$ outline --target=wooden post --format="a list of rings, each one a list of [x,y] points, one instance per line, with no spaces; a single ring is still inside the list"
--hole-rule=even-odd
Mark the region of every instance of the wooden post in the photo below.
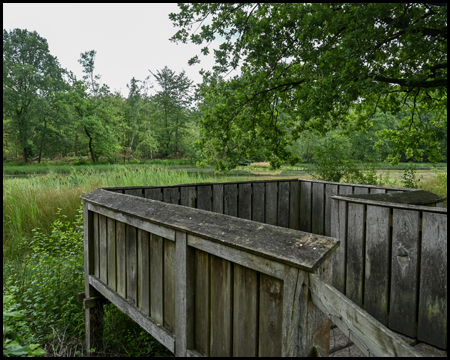
[[[98,226],[94,225],[94,218],[98,220],[98,216],[94,217],[94,214],[88,210],[88,204],[84,202],[83,207],[84,233],[84,252],[85,278],[85,297],[84,302],[86,322],[85,321],[86,337],[86,348],[88,352],[87,354],[91,355],[90,349],[95,349],[95,352],[103,348],[103,305],[106,299],[93,287],[89,284],[89,276],[94,275],[96,264],[99,260],[99,259],[95,257],[94,246],[94,241],[98,239],[98,236],[94,236],[94,232],[98,230]]]

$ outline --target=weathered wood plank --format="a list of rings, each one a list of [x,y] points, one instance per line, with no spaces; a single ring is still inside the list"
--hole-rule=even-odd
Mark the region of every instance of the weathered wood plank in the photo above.
[[[348,194],[352,194],[353,190],[353,187],[349,185],[339,185],[338,191],[340,195]]]
[[[151,316],[158,324],[163,324],[163,270],[164,242],[162,237],[152,234],[150,236],[150,306]]]
[[[206,185],[204,186],[197,186],[197,208],[209,211],[213,210],[212,209],[212,192],[213,190],[211,185]]]
[[[331,203],[332,201],[331,196],[337,194],[338,192],[338,186],[333,184],[326,184],[325,187],[325,209],[324,230],[324,235],[327,236],[331,236]]]
[[[218,185],[213,185],[213,205],[212,211],[218,213],[223,213],[223,208],[224,204],[223,199],[223,184],[216,184]]]
[[[238,198],[237,184],[225,184],[224,187],[224,214],[225,214],[237,217],[237,196]]]
[[[93,223],[94,239],[94,275],[98,277],[100,277],[100,253],[99,234],[99,222],[98,217],[100,216],[96,213],[94,213]]]
[[[163,276],[164,282],[164,303],[163,307],[164,319],[164,325],[169,331],[173,332],[175,328],[175,293],[176,289],[175,268],[176,263],[175,254],[175,242],[164,240],[164,272]]]
[[[176,231],[176,235],[175,250],[176,263],[175,274],[176,295],[175,304],[175,323],[176,345],[176,355],[180,357],[187,355],[187,349],[194,349],[194,332],[193,330],[195,325],[194,320],[194,285],[195,275],[194,270],[195,262],[195,250],[187,246],[187,237],[186,233]]]
[[[138,231],[138,294],[137,305],[145,314],[150,315],[150,234],[140,229]]]
[[[270,260],[248,252],[243,251],[217,243],[200,238],[193,235],[189,235],[188,240],[188,244],[193,247],[240,265],[271,276],[281,279],[285,279],[285,267],[282,263]]]
[[[165,328],[162,327],[137,307],[130,301],[111,289],[111,288],[96,277],[90,276],[89,280],[90,284],[96,288],[100,293],[124,313],[138,324],[158,341],[166,347],[169,351],[174,352],[175,350],[175,343],[174,336],[168,332]]]
[[[107,245],[107,236],[106,217],[99,214],[99,240],[100,270],[100,274],[99,278],[106,283],[108,276],[107,271],[108,273],[108,260],[107,256],[108,252]]]
[[[180,191],[179,187],[172,187],[174,188],[169,187],[167,188],[163,188],[163,200],[165,203],[169,203],[178,205],[180,200]]]
[[[150,189],[144,189],[145,198],[151,199],[153,200],[162,201],[162,196],[163,196],[161,188],[152,188]]]
[[[331,319],[344,333],[348,334],[347,326],[359,337],[372,352],[378,356],[405,356],[407,357],[420,355],[395,333],[384,326],[364,310],[357,306],[344,295],[332,286],[320,280],[317,275],[309,273],[309,278],[310,286],[314,292],[311,296],[314,304],[322,310],[326,314],[333,314]],[[355,336],[351,336],[350,340],[365,354],[369,356],[367,350],[358,340]],[[341,315],[342,320],[338,319]]]
[[[447,349],[447,306],[448,302],[447,293],[447,265],[448,261],[447,252],[447,215],[430,213],[424,212],[422,222],[422,247],[420,273],[420,283],[418,325],[418,340],[422,341],[442,349]]]
[[[279,280],[261,273],[260,278],[260,307],[259,316],[260,320],[259,331],[259,343],[258,356],[271,357],[280,357],[282,354],[282,340],[283,298],[283,282]]]
[[[393,214],[392,245],[392,265],[390,305],[389,327],[393,330],[411,337],[416,337],[417,307],[418,277],[419,263],[419,212],[417,211],[394,209]]]
[[[196,199],[197,193],[196,189],[193,185],[192,187],[181,187],[180,190],[180,194],[181,198],[180,201],[180,205],[196,208]]]
[[[137,266],[137,229],[132,226],[126,225],[126,263],[127,285],[127,298],[137,306],[137,273],[138,275]]]
[[[370,194],[382,194],[386,193],[386,189],[384,189],[370,188]]]
[[[194,328],[195,338],[195,349],[205,356],[209,356],[210,352],[210,318],[211,314],[210,309],[210,301],[211,297],[210,288],[211,283],[210,280],[210,255],[207,253],[196,249],[195,254],[195,324]]]
[[[117,259],[117,290],[123,297],[127,298],[126,273],[126,242],[125,223],[117,221],[116,224],[116,237]]]
[[[346,296],[359,306],[363,306],[363,288],[364,254],[364,225],[365,217],[363,204],[348,203],[347,255],[346,286]]]
[[[252,191],[253,195],[252,200],[252,220],[255,221],[265,223],[265,183],[254,183],[252,186]]]
[[[126,189],[124,190],[124,194],[135,196],[142,197],[144,197],[143,191],[142,187],[141,189]]]
[[[389,220],[390,212],[389,208],[378,207],[369,205],[367,206],[366,229],[365,272],[364,297],[364,308],[376,319],[388,327],[389,290],[390,272],[390,262],[389,252],[391,247],[390,240],[390,231]]]
[[[278,182],[278,207],[277,211],[278,215],[278,220],[277,225],[283,227],[289,227],[289,220],[290,214],[289,216],[290,209],[289,207],[290,203],[289,198],[290,186],[290,182]]]
[[[251,220],[251,211],[252,213],[251,205],[252,189],[251,184],[247,183],[245,184],[239,184],[238,187],[238,217],[246,219]]]
[[[110,287],[115,290],[117,289],[116,280],[116,237],[115,224],[115,220],[107,217],[107,227],[108,255],[108,280],[107,282]]]
[[[369,188],[365,187],[355,186],[354,189],[354,194],[369,194]]]
[[[234,264],[234,285],[233,320],[233,357],[253,357],[257,356],[258,346],[258,324],[257,320],[258,314],[258,275],[256,271]]]
[[[346,258],[347,240],[347,201],[332,199],[331,210],[331,236],[339,240],[340,242],[339,246],[335,252],[331,255],[333,263],[332,285],[337,289],[343,293],[345,293],[346,283],[346,264],[347,256]]]
[[[313,183],[312,195],[312,199],[311,228],[312,233],[317,234],[323,235],[324,233],[325,194],[325,185],[320,183]]]
[[[267,182],[265,189],[265,224],[277,225],[277,218],[278,186],[278,182]]]
[[[300,201],[300,184],[298,180],[290,182],[289,208],[289,228],[299,230],[299,223]]]
[[[232,268],[232,264],[228,261],[211,255],[211,323],[210,356],[232,356]]]
[[[302,231],[311,232],[311,224],[312,202],[312,194],[311,196],[312,183],[310,182],[301,181],[300,184],[300,230]]]

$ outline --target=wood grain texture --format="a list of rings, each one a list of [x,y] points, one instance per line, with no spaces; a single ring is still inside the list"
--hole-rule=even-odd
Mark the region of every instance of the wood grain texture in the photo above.
[[[196,208],[196,202],[197,192],[195,186],[190,186],[192,187],[181,187],[180,192],[180,205]]]
[[[365,247],[364,228],[365,216],[363,204],[348,203],[347,253],[346,287],[346,296],[348,297],[359,306],[363,306],[363,283],[364,279],[363,275],[364,267],[364,253]]]
[[[100,267],[100,274],[99,278],[106,283],[108,278],[108,254],[107,231],[107,221],[105,216],[99,215],[99,253],[100,259],[99,257]]]
[[[209,356],[210,352],[210,321],[211,317],[210,306],[210,300],[211,296],[210,287],[210,255],[203,251],[195,250],[195,320],[194,335],[195,349],[204,356]]]
[[[212,209],[212,196],[213,190],[211,185],[206,185],[204,186],[197,186],[197,208],[209,211],[213,210]]]
[[[325,203],[325,185],[320,183],[313,183],[312,198],[311,228],[312,233],[323,235],[325,231],[324,230]]]
[[[211,325],[210,348],[210,356],[232,356],[232,300],[233,296],[232,277],[232,264],[228,261],[211,255]]]
[[[164,302],[163,309],[164,317],[163,315],[164,320],[163,324],[169,331],[173,332],[175,328],[175,290],[176,292],[175,284],[176,286],[175,271],[176,262],[175,255],[175,243],[164,239],[164,272],[163,276],[164,286]]]
[[[180,200],[180,191],[179,187],[171,187],[169,188],[163,188],[163,200],[165,203],[169,203],[178,205]]]
[[[260,278],[260,307],[259,316],[260,320],[259,333],[259,341],[258,356],[271,357],[280,357],[282,354],[282,345],[283,293],[283,282],[279,280],[261,273]]]
[[[138,298],[137,305],[145,314],[150,315],[150,234],[147,232],[140,229],[138,231]]]
[[[151,199],[153,200],[162,201],[162,196],[163,196],[162,192],[162,188],[152,188],[150,189],[146,189],[144,190],[145,198]]]
[[[98,277],[100,277],[100,254],[99,233],[99,219],[98,221],[99,214],[95,213],[94,212],[93,219],[93,242],[94,268],[94,275]]]
[[[392,245],[392,257],[391,264],[392,268],[390,306],[389,327],[393,330],[397,331],[410,337],[416,337],[416,326],[417,318],[416,313],[417,305],[419,258],[419,212],[417,211],[394,209],[393,214]]]
[[[285,227],[287,228],[289,227],[290,207],[289,209],[290,201],[289,202],[290,182],[278,182],[278,198],[277,209],[278,217],[277,226]]]
[[[238,217],[241,218],[251,220],[251,216],[252,210],[251,206],[252,204],[252,188],[250,183],[247,183],[243,184],[239,184],[238,187]]]
[[[150,287],[151,285],[150,294],[150,306],[151,316],[158,324],[163,324],[163,286],[164,242],[162,237],[152,234],[150,236]]]
[[[137,248],[137,229],[132,226],[126,225],[126,263],[127,285],[127,298],[137,306],[137,294],[138,275]]]
[[[312,184],[311,182],[301,181],[300,184],[300,230],[302,231],[311,232],[311,222],[312,202],[312,198],[311,194]]]
[[[258,347],[258,273],[255,271],[236,264],[234,266],[234,283],[233,320],[233,357],[257,357]]]
[[[126,298],[127,296],[126,289],[127,291],[126,282],[126,242],[125,223],[117,221],[116,224],[116,236],[117,258],[117,290],[122,296]]]
[[[108,259],[108,279],[107,283],[112,289],[117,290],[116,279],[116,238],[115,223],[114,219],[107,218],[107,225]]]
[[[216,184],[218,185],[213,185],[213,202],[212,207],[213,205],[212,211],[216,213],[223,213],[223,205],[224,207],[223,200],[223,184]]]
[[[300,202],[300,184],[298,180],[290,182],[289,206],[289,228],[299,230],[299,224]]]
[[[265,189],[265,224],[277,225],[277,213],[278,203],[277,205],[278,199],[278,184],[275,182],[267,182]]]
[[[144,197],[143,190],[142,188],[137,188],[133,189],[126,189],[124,190],[124,194],[140,197]]]
[[[255,221],[265,223],[265,183],[254,183],[252,187],[252,191],[253,195],[252,200],[252,220]]]
[[[237,184],[225,184],[224,187],[224,214],[233,216],[237,217],[238,213],[238,203],[237,205],[238,197],[238,193]]]
[[[324,230],[324,235],[327,236],[331,236],[331,203],[332,201],[331,196],[337,194],[338,192],[338,186],[333,184],[326,184],[325,191],[325,209]]]
[[[332,255],[333,268],[332,281],[332,285],[337,289],[343,293],[345,293],[346,285],[346,281],[347,241],[347,201],[332,199],[331,210],[331,236],[339,240],[340,242],[339,246],[336,251]]]
[[[376,319],[386,326],[388,326],[389,292],[390,270],[390,231],[389,220],[390,212],[389,208],[378,207],[369,205],[367,206],[366,229],[365,270],[364,299],[364,308]]]
[[[447,252],[447,215],[424,212],[422,222],[422,247],[420,273],[420,284],[418,326],[418,339],[422,341],[442,349],[447,349],[447,308],[448,304],[447,291],[448,276],[447,265],[448,261]]]

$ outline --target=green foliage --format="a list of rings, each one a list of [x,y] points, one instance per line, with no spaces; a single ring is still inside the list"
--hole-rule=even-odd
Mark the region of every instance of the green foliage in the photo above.
[[[32,342],[36,341],[34,336],[29,327],[28,323],[25,319],[25,310],[19,310],[19,305],[14,295],[3,295],[3,357],[12,357],[23,356],[32,357],[44,355],[46,352],[37,344]]]
[[[421,179],[417,178],[416,174],[417,170],[415,164],[409,162],[409,166],[401,176],[403,187],[408,188],[415,188],[415,189],[419,188],[419,183]]]
[[[409,105],[408,114],[398,128],[383,132],[392,147],[391,160],[395,162],[401,152],[420,156],[419,146],[425,147],[431,161],[438,160],[446,125],[447,47],[447,4],[373,3],[343,4],[332,3],[238,4],[197,3],[188,5],[181,4],[179,13],[170,14],[170,19],[180,29],[171,39],[176,42],[208,43],[201,51],[208,54],[209,44],[219,36],[223,43],[215,50],[216,64],[213,72],[203,72],[204,80],[199,93],[203,115],[201,122],[202,136],[199,145],[207,161],[216,161],[216,168],[228,170],[236,166],[241,158],[253,158],[255,154],[264,155],[275,167],[287,161],[292,161],[292,153],[288,150],[304,131],[313,130],[323,135],[334,129],[353,131],[370,128],[373,116],[379,108],[382,113],[396,115]],[[241,75],[223,79],[240,66]],[[351,111],[356,115],[353,119],[348,116]],[[189,63],[199,62],[196,56]]]

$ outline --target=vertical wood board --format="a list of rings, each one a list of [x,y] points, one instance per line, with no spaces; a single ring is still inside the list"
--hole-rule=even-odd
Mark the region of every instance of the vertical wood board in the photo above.
[[[313,186],[312,193],[312,202],[311,225],[311,232],[315,234],[322,235],[324,234],[324,226],[325,204],[325,185],[322,183],[313,183],[312,188]]]
[[[144,189],[145,197],[146,198],[159,201],[162,201],[162,188],[152,188],[150,189]]]
[[[108,263],[107,234],[107,219],[104,215],[99,215],[99,244],[100,266],[100,279],[106,283],[108,278]]]
[[[311,232],[311,224],[312,202],[311,195],[312,183],[305,181],[301,181],[300,184],[300,231]]]
[[[126,242],[125,223],[116,220],[116,237],[117,259],[117,292],[125,298],[127,297],[126,289],[127,291],[126,282]]]
[[[127,299],[131,301],[135,305],[137,305],[137,286],[138,282],[137,276],[138,272],[137,265],[137,228],[134,227],[127,224],[126,227],[126,263],[127,285]]]
[[[138,298],[137,305],[145,314],[150,316],[150,234],[144,230],[138,229]]]
[[[210,255],[207,253],[199,250],[195,250],[195,318],[194,335],[195,349],[204,356],[209,356],[210,352],[209,350],[210,342],[210,295],[211,297],[210,288]]]
[[[197,208],[209,211],[212,211],[212,196],[213,190],[211,185],[207,185],[203,186],[197,186]]]
[[[327,236],[331,236],[331,200],[332,202],[331,196],[333,195],[337,195],[338,191],[338,186],[336,185],[330,184],[326,184],[325,187],[325,212],[324,231],[324,235]]]
[[[289,209],[290,201],[289,202],[290,182],[279,182],[278,185],[278,210],[277,208],[278,218],[277,225],[279,226],[289,228],[290,207]]]
[[[224,204],[223,197],[223,184],[216,184],[218,185],[213,185],[213,202],[212,207],[213,205],[212,211],[218,213],[223,213],[223,202]]]
[[[116,237],[115,224],[115,220],[107,217],[107,224],[108,258],[108,279],[107,283],[113,290],[117,290],[116,279]]]
[[[186,206],[194,208],[196,207],[196,201],[197,193],[196,189],[193,185],[192,187],[181,187],[180,190],[180,205]]]
[[[150,306],[151,316],[158,324],[163,324],[163,291],[164,251],[164,242],[162,237],[152,234],[150,236]]]
[[[246,183],[242,184],[238,184],[238,192],[239,196],[238,203],[238,217],[241,218],[251,220],[251,208],[252,188],[250,183]]]
[[[277,212],[278,182],[267,182],[265,192],[266,190],[265,199],[265,224],[277,225]]]
[[[289,228],[297,230],[299,229],[299,222],[300,202],[300,191],[299,193],[300,184],[298,180],[290,182],[289,208]]]
[[[171,332],[173,332],[175,328],[175,283],[175,243],[171,241],[164,239],[164,272],[163,276],[164,286],[164,295],[163,316],[164,320],[163,325]]]
[[[237,199],[238,195],[237,184],[225,184],[224,187],[224,214],[233,216],[237,217]]]
[[[180,197],[180,188],[178,187],[172,187],[170,188],[163,188],[163,200],[165,203],[169,203],[179,205]]]
[[[252,194],[253,192],[252,201],[252,220],[263,223],[265,222],[265,183],[252,183]]]

